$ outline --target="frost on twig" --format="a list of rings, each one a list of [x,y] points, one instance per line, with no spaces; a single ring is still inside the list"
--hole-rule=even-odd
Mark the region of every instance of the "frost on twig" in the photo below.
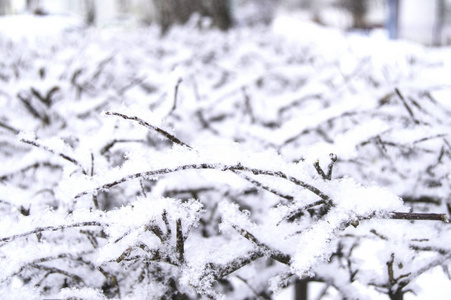
[[[150,123],[135,116],[128,116],[124,114],[115,112],[105,111],[104,113],[105,115],[109,115],[118,116],[128,120],[136,121],[137,122],[141,125],[162,135],[169,140],[175,144],[176,144],[187,147],[187,148],[191,148],[190,146],[181,141],[177,138],[171,134],[164,130],[156,126],[151,125]]]

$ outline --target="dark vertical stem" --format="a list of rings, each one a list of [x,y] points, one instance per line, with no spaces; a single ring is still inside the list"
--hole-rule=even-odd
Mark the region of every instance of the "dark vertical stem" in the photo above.
[[[301,279],[303,280],[298,280],[295,284],[295,300],[307,300],[308,298],[308,292],[307,288],[308,280],[306,279]]]
[[[176,224],[176,249],[178,253],[179,257],[179,261],[182,265],[184,262],[184,240],[182,227],[182,223],[181,219],[177,219]]]

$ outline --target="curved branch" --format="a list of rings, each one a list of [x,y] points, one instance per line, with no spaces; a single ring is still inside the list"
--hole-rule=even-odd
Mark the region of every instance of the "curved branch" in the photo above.
[[[192,147],[185,143],[180,140],[176,137],[164,130],[147,122],[147,121],[141,119],[135,116],[127,116],[127,115],[115,112],[108,111],[104,111],[105,116],[106,115],[112,115],[122,117],[123,119],[135,121],[139,123],[141,125],[149,129],[153,130],[162,135],[169,140],[174,143],[179,145],[184,146],[190,149],[192,149]]]
[[[0,239],[0,242],[4,242],[5,243],[10,242],[18,238],[19,238],[39,233],[46,231],[56,231],[71,228],[89,226],[97,226],[101,227],[108,226],[107,224],[103,224],[99,222],[95,221],[87,221],[85,222],[81,222],[67,225],[53,226],[41,227],[37,228],[34,230],[19,234],[14,235]],[[2,246],[4,245],[0,245],[0,247]]]
[[[57,155],[70,162],[80,168],[83,174],[87,175],[88,174],[84,169],[82,165],[75,159],[63,153],[59,153],[48,147],[38,143],[35,141],[33,141],[25,139],[21,139],[20,141],[31,145],[45,150],[55,155]]]
[[[108,111],[104,111],[105,115],[110,115],[122,117],[123,119],[135,121],[141,125],[151,130],[153,130],[160,134],[161,134],[175,144],[179,145],[184,146],[191,150],[195,150],[191,146],[181,141],[177,138],[166,131],[145,121],[141,119],[136,116],[129,116],[120,113]],[[249,177],[244,174],[238,173],[234,170],[231,170],[253,184],[278,196],[286,199],[290,201],[294,199],[294,197],[290,195],[285,195]],[[106,146],[102,150],[102,155],[105,148],[107,151],[116,141],[116,140]]]
[[[151,177],[186,170],[199,170],[206,169],[224,171],[243,171],[250,172],[255,175],[264,175],[282,178],[289,181],[310,191],[318,196],[325,201],[329,202],[331,199],[319,189],[309,184],[294,177],[287,175],[280,171],[272,171],[246,167],[240,164],[235,165],[213,164],[202,163],[200,164],[190,164],[172,168],[167,168],[137,173],[129,175],[117,180],[103,185],[93,190],[92,192],[96,193],[102,190],[105,190],[125,182],[129,180],[144,177]],[[86,191],[80,193],[75,196],[76,199],[91,192]]]

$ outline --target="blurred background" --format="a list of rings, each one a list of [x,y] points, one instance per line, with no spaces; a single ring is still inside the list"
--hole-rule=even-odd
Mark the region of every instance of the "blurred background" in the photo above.
[[[256,26],[270,23],[273,18],[281,14],[287,14],[303,20],[310,20],[323,25],[366,34],[377,31],[393,39],[406,39],[428,45],[439,46],[451,44],[451,0],[261,0],[217,0],[213,1],[195,0],[0,0],[0,15],[7,18],[11,16],[48,16],[57,16],[80,21],[79,26],[93,26],[101,28],[118,26],[132,28],[156,23],[160,25],[163,34],[174,24],[181,24],[194,21],[224,30],[237,26]]]

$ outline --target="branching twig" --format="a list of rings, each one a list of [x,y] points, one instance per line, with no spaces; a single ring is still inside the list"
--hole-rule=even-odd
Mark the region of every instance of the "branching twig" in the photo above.
[[[294,177],[287,175],[280,171],[275,171],[263,170],[246,167],[240,164],[235,165],[211,164],[201,163],[203,164],[190,164],[172,168],[167,168],[137,173],[129,175],[117,180],[103,185],[93,190],[93,193],[108,189],[115,186],[132,179],[141,178],[152,177],[185,170],[199,170],[206,169],[224,171],[244,171],[249,172],[255,175],[264,175],[282,178],[289,181],[310,191],[318,196],[325,201],[330,201],[331,198],[315,187]],[[89,190],[76,195],[75,198],[78,198],[89,193]]]
[[[303,213],[309,209],[310,209],[316,206],[325,204],[331,206],[333,205],[332,201],[329,199],[322,199],[309,204],[290,212],[280,220],[277,224],[278,225],[284,220],[288,220],[293,219],[299,217]]]
[[[112,112],[105,112],[105,114],[110,115],[114,115],[119,116],[125,119],[136,121],[141,125],[149,129],[155,130],[156,132],[161,134],[167,138],[175,144],[176,144],[188,147],[190,149],[194,149],[189,145],[179,140],[179,139],[165,131],[157,127],[152,125],[145,121],[135,116],[132,117],[118,113]],[[238,173],[234,170],[230,170],[238,174],[247,180],[256,185],[276,195],[291,201],[295,198],[289,195],[284,195],[277,191],[269,187],[268,187],[244,174]],[[102,154],[109,150],[116,142],[121,142],[132,141],[134,140],[115,140],[110,143],[103,148],[101,152]]]
[[[289,265],[291,258],[289,255],[285,254],[278,250],[274,250],[265,244],[259,241],[256,237],[246,230],[234,225],[231,226],[241,235],[256,245],[259,249],[263,251],[269,256],[273,259],[284,264]]]
[[[109,143],[102,148],[100,152],[103,155],[107,152],[117,143],[124,143],[137,142],[141,142],[141,143],[145,142],[145,140],[139,139],[115,139]]]
[[[329,154],[331,161],[328,166],[328,170],[326,175],[325,173],[321,167],[320,168],[319,161],[317,160],[315,161],[314,166],[317,172],[322,178],[326,180],[330,180],[332,179],[332,175],[333,167],[335,163],[337,160],[337,155],[336,155],[332,153]]]
[[[82,278],[79,276],[75,274],[70,273],[64,270],[54,267],[50,267],[42,265],[36,264],[30,264],[31,267],[42,270],[52,273],[56,273],[61,274],[67,277],[71,278],[75,280],[79,283],[85,284]]]

